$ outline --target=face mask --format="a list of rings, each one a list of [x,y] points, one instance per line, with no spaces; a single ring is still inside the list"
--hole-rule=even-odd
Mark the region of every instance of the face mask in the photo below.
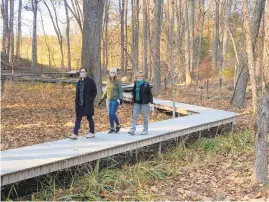
[[[86,77],[86,73],[85,72],[81,72],[80,75],[81,78],[85,78]]]
[[[113,72],[111,72],[110,75],[111,77],[115,77],[117,75]]]
[[[137,79],[137,81],[141,82],[143,79]]]

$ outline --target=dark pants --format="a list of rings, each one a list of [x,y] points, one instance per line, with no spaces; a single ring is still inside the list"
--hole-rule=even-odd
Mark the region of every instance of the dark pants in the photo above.
[[[83,116],[77,115],[75,122],[75,124],[73,132],[75,135],[78,135],[78,132],[80,128],[81,122]],[[94,122],[92,116],[87,116],[87,119],[89,123],[89,132],[93,134],[94,134]]]

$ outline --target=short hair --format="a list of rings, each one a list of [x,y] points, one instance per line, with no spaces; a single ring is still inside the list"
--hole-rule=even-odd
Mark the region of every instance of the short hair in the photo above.
[[[136,75],[137,77],[140,73],[144,78],[144,72],[140,71],[139,72],[138,71]]]
[[[88,71],[86,67],[81,67],[80,70],[81,72],[82,68],[83,70],[84,68],[87,73]]]

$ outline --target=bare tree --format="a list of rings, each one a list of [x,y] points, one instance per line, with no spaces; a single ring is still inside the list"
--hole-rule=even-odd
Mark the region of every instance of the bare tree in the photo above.
[[[147,49],[148,41],[147,43],[148,32],[147,34],[148,25],[147,8],[147,0],[143,0],[143,36],[142,34],[143,38],[143,55],[142,53],[143,59],[142,63],[144,75],[147,80],[148,76],[148,70],[147,66],[148,68],[147,59]]]
[[[108,29],[109,17],[109,13],[110,1],[108,0],[109,1],[105,1],[104,10],[105,8],[104,15],[105,13],[104,19],[104,23],[103,27],[104,29],[103,46],[103,73],[105,76],[107,72],[108,60]]]
[[[87,68],[89,76],[94,77],[97,85],[98,97],[102,94],[102,88],[101,65],[101,36],[103,16],[104,6],[104,0],[93,0],[89,1],[85,0],[83,2],[83,12],[84,20],[83,25],[82,48],[82,57],[81,62],[82,60],[81,66]]]
[[[43,2],[47,8],[48,11],[54,28],[60,48],[61,58],[61,67],[63,70],[64,66],[64,60],[63,43],[63,39],[60,27],[59,26],[58,18],[56,9],[53,0],[50,0],[50,2],[52,6],[54,13],[53,15],[52,13],[49,6],[48,5],[46,1],[47,0],[43,0]]]
[[[121,70],[124,71],[125,67],[124,68],[124,63],[125,59],[124,61],[125,56],[124,51],[125,44],[124,43],[124,18],[125,4],[125,0],[119,0],[119,5],[120,17],[121,33]]]
[[[177,54],[179,62],[179,69],[183,66],[182,63],[182,40],[184,37],[184,22],[182,14],[183,14],[182,9],[182,0],[176,0],[176,15],[177,33]],[[180,77],[180,72],[178,76]]]
[[[125,21],[124,19],[125,27],[125,48],[124,46],[125,52],[125,58],[124,71],[124,75],[128,74],[127,73],[128,63],[128,56],[127,58],[128,54],[128,0],[125,0],[125,17],[124,15]]]
[[[186,85],[190,85],[192,81],[190,73],[190,42],[189,32],[188,11],[188,3],[189,2],[185,1],[185,67],[186,81]]]
[[[1,52],[3,56],[4,56],[8,54],[7,50],[8,34],[8,18],[9,20],[8,13],[8,0],[2,0],[2,7],[3,23],[3,29],[2,44],[2,48]]]
[[[31,0],[31,9],[33,13],[33,29],[32,46],[32,57],[31,70],[35,70],[36,69],[37,59],[37,12],[38,0]]]
[[[22,4],[22,0],[19,0],[18,16],[18,29],[17,33],[16,48],[16,57],[19,58],[20,56],[20,51],[21,37],[22,33],[21,28],[21,20]]]
[[[221,65],[221,69],[223,69],[223,67],[226,67],[226,56],[228,47],[229,33],[230,16],[231,14],[232,0],[226,0],[225,9],[225,17],[224,22],[223,39],[223,45],[222,56]]]
[[[14,50],[14,33],[13,28],[14,30],[13,24],[14,26],[14,0],[10,0],[10,12],[9,27],[9,35],[10,39],[9,48],[10,52],[9,57],[9,63],[12,63],[13,62]]]
[[[204,27],[205,14],[206,14],[205,10],[204,6],[205,8],[205,1],[203,0],[199,2],[200,12],[201,16],[202,16],[200,25],[202,26],[200,28],[198,49],[197,55],[196,66],[197,75],[196,73],[196,87],[198,87],[199,73],[199,67],[201,56],[202,42]]]
[[[238,69],[239,69],[238,74],[237,81],[235,85],[235,88],[231,102],[232,105],[236,107],[243,107],[244,105],[245,98],[248,81],[248,77],[249,73],[248,67],[246,61],[245,53],[243,53],[239,60],[240,64]],[[254,15],[252,15],[251,23],[252,27],[252,44],[253,50],[255,53],[256,42],[259,32],[260,28],[260,24],[265,6],[265,4],[266,0],[256,0],[255,2],[255,6],[253,11]]]
[[[133,38],[132,47],[132,63],[133,73],[136,74],[138,70],[138,66],[139,60],[138,56],[139,44],[138,46],[139,42],[138,36],[139,30],[139,0],[132,0],[132,8],[133,6],[132,13],[132,29],[133,27],[132,33],[133,35],[132,40]]]
[[[257,88],[255,72],[256,67],[255,65],[255,61],[253,47],[252,41],[253,37],[252,33],[253,35],[251,24],[249,18],[249,13],[246,0],[243,0],[243,11],[244,23],[246,43],[246,49],[248,61],[249,70],[251,83],[252,91],[252,103],[254,111],[255,113],[257,110]]]
[[[221,70],[218,65],[219,59],[219,51],[218,47],[219,41],[219,8],[220,0],[214,0],[215,9],[214,10],[214,35],[213,48],[212,67],[215,69],[219,72],[219,86],[221,89],[222,85],[222,77],[220,73]]]
[[[82,32],[83,28],[82,25],[83,27],[83,17],[82,12],[80,7],[81,3],[82,0],[70,0],[72,5],[72,8],[70,7],[68,3],[67,2],[67,6],[70,11],[74,17],[76,21],[77,22],[81,32]]]
[[[153,32],[153,49],[152,47],[153,53],[153,68],[154,66],[153,73],[153,83],[154,87],[153,88],[153,92],[154,94],[158,94],[160,90],[161,86],[161,82],[160,65],[160,43],[161,27],[162,15],[161,17],[163,0],[156,0],[154,3],[154,13]]]
[[[266,5],[267,9],[265,15],[265,29],[263,55],[263,95],[260,102],[257,115],[257,131],[255,137],[255,152],[254,169],[256,177],[258,183],[263,184],[267,183],[268,177],[268,145],[267,141],[269,133],[269,9],[268,11],[269,5],[269,0]]]
[[[190,0],[190,31],[191,29],[190,34],[190,71],[193,71],[194,65],[194,43],[195,37],[194,30],[195,24],[194,26],[195,12],[195,0]]]
[[[70,29],[70,22],[68,10],[67,0],[64,0],[65,10],[66,18],[67,22],[66,33],[66,38],[67,48],[67,52],[68,70],[69,72],[71,69],[71,56],[70,41],[69,31]]]

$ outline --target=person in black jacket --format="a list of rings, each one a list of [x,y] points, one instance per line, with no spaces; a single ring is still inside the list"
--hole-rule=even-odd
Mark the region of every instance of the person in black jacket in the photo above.
[[[94,123],[93,119],[94,113],[94,100],[97,94],[97,91],[95,81],[87,76],[87,69],[85,68],[81,68],[80,71],[80,79],[77,83],[76,86],[75,107],[76,116],[75,125],[73,130],[73,134],[69,138],[76,140],[78,135],[78,131],[80,127],[82,118],[84,116],[86,116],[89,123],[89,133],[85,137],[90,138],[95,137]]]
[[[144,80],[144,76],[143,72],[138,72],[137,74],[137,78],[134,84],[134,87],[132,92],[133,96],[134,107],[133,108],[133,117],[132,126],[129,132],[128,133],[132,135],[135,135],[137,121],[139,113],[142,112],[143,118],[143,131],[140,135],[147,135],[148,133],[148,117],[150,109],[150,107],[153,107],[153,98],[151,90],[150,85],[147,81]]]

